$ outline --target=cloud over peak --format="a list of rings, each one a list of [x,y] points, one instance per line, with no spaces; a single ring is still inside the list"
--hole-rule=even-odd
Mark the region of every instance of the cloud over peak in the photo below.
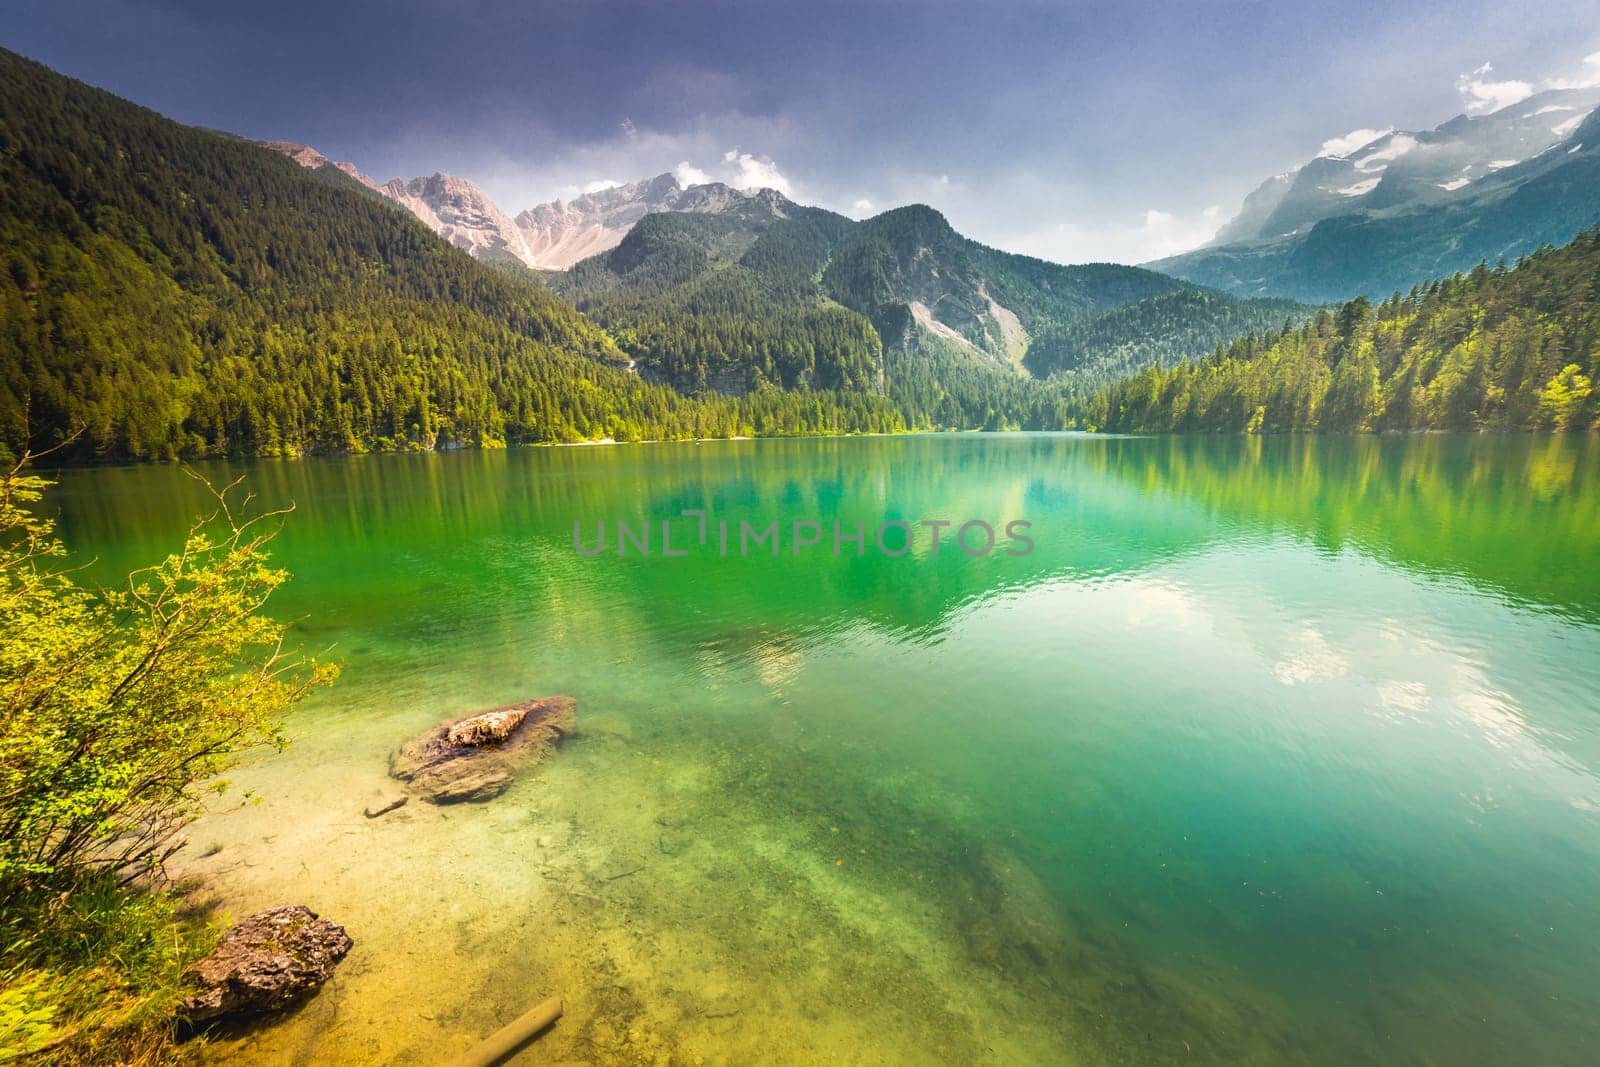
[[[1567,89],[1588,88],[1600,86],[1600,52],[1595,52],[1585,57],[1578,74],[1570,78],[1556,78],[1549,83],[1549,88],[1558,89]]]
[[[735,148],[725,152],[723,162],[733,165],[735,172],[729,184],[744,190],[771,188],[786,196],[793,196],[793,187],[791,181],[779,171],[774,161],[769,157],[755,155]]]
[[[1469,74],[1461,75],[1457,81],[1457,87],[1465,102],[1465,112],[1470,115],[1488,114],[1519,102],[1534,94],[1536,90],[1532,84],[1519,80],[1492,80],[1494,69],[1492,63],[1486,62]]]
[[[673,173],[680,184],[685,187],[706,184],[712,180],[711,176],[705,171],[694,166],[689,161],[682,161],[674,168]]]
[[[768,188],[774,189],[786,196],[793,196],[793,182],[780,171],[776,163],[770,157],[742,151],[736,147],[723,153],[720,161],[704,169],[687,160],[680,161],[672,170],[673,176],[685,187],[721,181],[735,188],[747,191]]]
[[[1463,95],[1465,112],[1470,115],[1488,114],[1520,102],[1540,91],[1581,89],[1600,87],[1600,51],[1584,56],[1575,73],[1569,76],[1548,77],[1537,83],[1514,79],[1495,79],[1493,63],[1486,62],[1469,74],[1459,75],[1456,88]]]
[[[1347,156],[1359,149],[1393,132],[1393,126],[1381,129],[1363,128],[1353,130],[1342,136],[1329,139],[1323,142],[1319,156],[1337,158]]]
[[[1151,207],[1132,217],[1113,218],[1087,224],[1077,221],[1064,221],[1011,237],[1003,243],[1009,249],[1061,262],[1074,263],[1096,260],[1136,263],[1156,260],[1201,246],[1214,237],[1222,220],[1222,205],[1212,204],[1197,212],[1183,212]]]

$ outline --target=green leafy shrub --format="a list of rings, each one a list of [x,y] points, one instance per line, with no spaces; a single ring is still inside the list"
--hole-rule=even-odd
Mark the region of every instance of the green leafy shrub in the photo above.
[[[253,514],[236,484],[214,493],[216,510],[192,526],[179,552],[130,576],[124,590],[95,590],[79,584],[40,502],[48,483],[16,465],[0,481],[0,1062],[27,1054],[70,1063],[161,1062],[168,1057],[182,969],[207,947],[204,925],[182,919],[158,883],[164,861],[183,845],[182,830],[240,752],[255,745],[283,743],[278,720],[287,707],[333,676],[332,668],[285,650],[285,627],[261,612],[286,573],[268,566],[268,546],[280,527],[281,513]]]

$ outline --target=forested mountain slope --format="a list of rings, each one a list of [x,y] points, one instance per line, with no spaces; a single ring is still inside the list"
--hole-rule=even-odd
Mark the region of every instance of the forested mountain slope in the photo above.
[[[483,445],[503,442],[897,428],[899,418],[881,398],[865,393],[690,400],[625,372],[626,358],[604,333],[538,284],[474,261],[340,172],[307,171],[285,156],[242,140],[188,127],[0,50],[0,451],[44,448],[79,432],[69,454],[78,458],[132,458]]]
[[[1592,388],[1600,372],[1600,228],[1585,231],[1563,249],[1540,249],[1513,268],[1479,268],[1419,287],[1375,306],[1363,297],[1320,315],[1302,328],[1240,339],[1201,361],[1147,370],[1099,393],[1091,408],[1093,422],[1109,431],[1333,431],[1433,429],[1590,429],[1600,417],[1600,397]]]
[[[609,330],[645,373],[687,391],[737,393],[765,386],[884,389],[911,426],[1045,428],[1062,424],[1074,397],[1115,370],[1205,353],[1220,340],[1303,316],[1308,309],[1286,301],[1247,302],[1203,291],[1152,271],[1109,264],[1064,266],[993,250],[961,236],[933,209],[915,204],[860,222],[765,191],[738,210],[714,216],[667,213],[644,216],[617,248],[547,277],[551,285]],[[1035,381],[1060,373],[1064,381]]]
[[[1212,351],[1217,346],[1243,335],[1300,323],[1310,315],[1310,308],[1293,300],[1264,298],[1242,302],[1207,289],[1189,288],[1176,290],[1084,318],[1048,328],[1033,338],[1023,362],[1036,375],[1082,372],[1110,381],[1153,365],[1167,365]]]

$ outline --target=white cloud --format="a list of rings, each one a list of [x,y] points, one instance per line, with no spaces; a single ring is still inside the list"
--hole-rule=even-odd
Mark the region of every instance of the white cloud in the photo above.
[[[796,131],[783,119],[759,119],[736,114],[721,114],[698,117],[687,129],[661,130],[639,123],[628,132],[617,126],[600,138],[568,145],[559,152],[529,157],[519,152],[507,152],[500,142],[482,151],[477,160],[464,160],[460,168],[511,214],[554,199],[579,196],[584,186],[598,177],[635,181],[669,173],[686,185],[733,180],[738,165],[722,159],[730,145],[760,146],[752,155],[772,155],[783,160],[796,141]],[[538,130],[526,134],[519,126],[516,139],[508,135],[503,141],[558,141],[559,133]],[[864,193],[880,200],[873,188],[852,188],[840,208]],[[808,196],[813,190],[784,169],[788,184]],[[430,146],[427,158],[431,161],[439,150]]]
[[[621,186],[623,183],[619,181],[610,179],[600,179],[585,184],[582,188],[583,194],[591,194],[600,192]]]
[[[1063,262],[1081,262],[1087,259],[1109,259],[1117,262],[1138,263],[1162,258],[1200,246],[1214,237],[1222,219],[1222,205],[1211,205],[1198,212],[1186,213],[1150,207],[1131,221],[1110,220],[1091,227],[1065,221],[1048,230],[1031,234],[1019,241],[1007,241],[1005,248]]]
[[[687,161],[682,161],[674,168],[673,173],[681,185],[685,187],[706,184],[713,180],[707,172],[696,167]]]
[[[1469,114],[1487,114],[1515,104],[1534,94],[1536,88],[1528,82],[1517,80],[1490,81],[1494,69],[1491,63],[1485,63],[1470,74],[1460,75],[1456,86],[1465,99],[1465,111]]]
[[[735,148],[725,152],[723,162],[734,165],[736,172],[730,183],[738,188],[747,190],[771,188],[787,196],[793,196],[793,186],[789,179],[779,171],[774,161],[768,157],[742,152]]]
[[[1206,243],[1214,237],[1223,220],[1221,204],[1213,204],[1192,215],[1152,208],[1144,211],[1142,225],[1130,236],[1132,252],[1126,259],[1130,262],[1143,262],[1183,252]]]
[[[1382,129],[1361,128],[1351,131],[1345,135],[1324,141],[1321,147],[1320,156],[1336,158],[1345,157],[1376,140],[1393,132],[1393,126]]]
[[[1365,154],[1354,164],[1358,170],[1369,173],[1382,173],[1392,161],[1414,150],[1419,142],[1414,138],[1406,134],[1392,136],[1383,148]]]
[[[1600,86],[1600,51],[1584,57],[1580,72],[1576,77],[1565,79],[1555,79],[1548,83],[1548,88],[1559,89],[1588,88]]]
[[[868,199],[862,198],[856,200],[852,206],[852,213],[859,217],[864,217],[869,216],[874,213],[874,204]]]

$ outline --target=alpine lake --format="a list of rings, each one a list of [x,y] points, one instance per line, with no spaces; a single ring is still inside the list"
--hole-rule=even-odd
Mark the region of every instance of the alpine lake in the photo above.
[[[270,605],[306,649],[343,662],[343,676],[291,712],[287,750],[251,752],[171,868],[228,917],[299,902],[347,927],[356,946],[319,994],[275,1020],[214,1034],[203,1055],[219,1064],[444,1063],[545,996],[565,997],[566,1015],[522,1056],[527,1063],[1541,1063],[1600,1063],[1600,439],[1515,436],[1282,438],[969,434],[553,448],[199,465],[218,484],[242,474],[263,507],[292,504],[273,558],[293,575]],[[558,693],[577,700],[577,731],[493,801],[362,812],[389,792],[388,755],[423,728],[466,713]],[[66,544],[107,584],[175,549],[208,498],[175,466],[65,470],[51,496]],[[999,543],[982,556],[932,545],[921,520],[988,521]],[[781,550],[718,551],[718,523],[780,524]],[[912,525],[910,552],[881,552],[872,532],[889,519]],[[652,527],[651,552],[616,553],[617,521]],[[794,554],[790,523],[819,523],[821,542]],[[1006,553],[1009,520],[1027,520],[1032,552]],[[832,553],[833,522],[867,537]]]

